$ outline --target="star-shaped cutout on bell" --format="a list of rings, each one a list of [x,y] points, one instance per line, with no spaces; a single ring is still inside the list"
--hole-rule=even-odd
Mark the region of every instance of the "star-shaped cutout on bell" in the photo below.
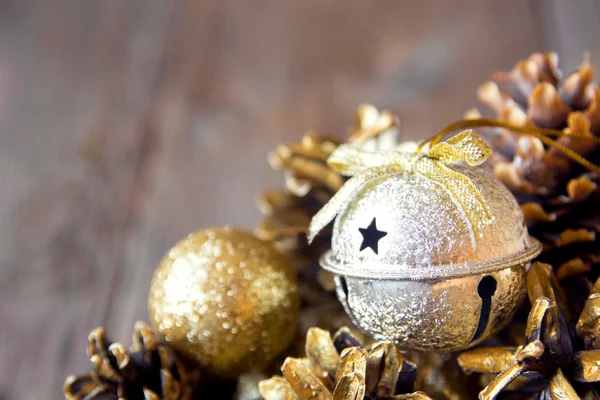
[[[379,240],[387,235],[387,232],[381,231],[377,229],[376,222],[376,218],[373,218],[371,224],[366,228],[358,228],[363,237],[363,240],[360,249],[362,251],[367,248],[371,248],[375,254],[378,254],[378,244]]]

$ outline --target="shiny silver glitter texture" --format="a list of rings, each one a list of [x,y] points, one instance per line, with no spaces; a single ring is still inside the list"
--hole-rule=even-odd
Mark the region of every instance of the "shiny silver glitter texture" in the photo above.
[[[524,279],[530,260],[540,252],[542,246],[528,235],[521,210],[510,192],[498,181],[482,169],[456,164],[451,168],[467,176],[477,187],[495,219],[477,235],[467,216],[469,211],[462,208],[446,187],[419,174],[399,173],[386,175],[367,182],[347,202],[335,220],[331,250],[322,257],[321,266],[336,274],[337,293],[347,312],[358,326],[376,338],[394,340],[403,348],[431,351],[453,351],[473,346],[496,332],[509,322],[525,295]],[[378,241],[377,252],[370,248],[361,248],[364,238],[360,230],[368,227],[375,218],[378,230],[387,234]]]

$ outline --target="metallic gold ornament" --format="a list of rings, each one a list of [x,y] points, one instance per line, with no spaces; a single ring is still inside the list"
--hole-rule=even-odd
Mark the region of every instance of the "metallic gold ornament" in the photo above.
[[[333,230],[332,249],[321,258],[322,267],[336,274],[337,294],[354,323],[378,339],[396,340],[401,347],[428,351],[452,351],[476,345],[508,323],[525,296],[524,278],[531,259],[540,252],[540,244],[528,235],[521,210],[508,190],[488,173],[472,166],[480,164],[491,154],[489,148],[473,131],[465,131],[444,142],[433,144],[428,150],[412,153],[388,152],[368,152],[363,149],[341,145],[329,158],[330,165],[345,174],[353,176],[314,218],[310,228],[310,239],[337,215]]]
[[[296,278],[286,259],[271,243],[259,239],[247,231],[225,227],[202,231],[189,235],[167,253],[155,273],[151,286],[149,298],[149,314],[154,327],[174,349],[200,364],[203,369],[211,374],[234,377],[243,372],[263,369],[279,352],[285,349],[294,336],[299,309],[299,298]]]

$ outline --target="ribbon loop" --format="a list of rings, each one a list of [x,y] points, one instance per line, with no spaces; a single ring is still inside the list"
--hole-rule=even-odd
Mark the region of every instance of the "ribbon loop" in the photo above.
[[[451,164],[462,161],[472,166],[481,164],[490,156],[491,150],[483,140],[472,130],[467,130],[443,142],[435,144],[427,151],[421,153],[381,152],[371,152],[349,145],[341,145],[330,156],[328,163],[333,169],[346,176],[352,176],[332,198],[313,218],[309,227],[308,240],[310,244],[316,235],[336,216],[355,191],[372,179],[395,173],[418,173],[443,187],[451,194],[464,211],[476,235],[480,235],[481,229],[495,220],[484,199],[475,185],[467,176],[450,168]]]
[[[466,130],[458,134],[444,142],[439,143],[433,146],[426,155],[430,158],[440,160],[443,164],[448,164],[462,160],[471,166],[481,165],[491,155],[491,150],[487,144],[472,130]]]

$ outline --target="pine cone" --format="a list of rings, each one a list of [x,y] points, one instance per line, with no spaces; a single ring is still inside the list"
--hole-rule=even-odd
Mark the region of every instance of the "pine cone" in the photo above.
[[[284,172],[286,187],[282,190],[271,190],[262,194],[257,201],[259,208],[265,217],[257,229],[257,234],[263,239],[276,241],[281,249],[290,255],[296,267],[301,271],[311,266],[329,246],[331,231],[324,232],[313,245],[309,246],[305,235],[312,216],[326,203],[344,183],[344,178],[328,166],[326,162],[331,153],[339,146],[340,142],[333,138],[322,138],[311,132],[304,135],[300,144],[280,145],[268,158],[273,168]]]
[[[92,370],[89,374],[77,377],[69,376],[66,380],[64,387],[65,396],[67,400],[107,400],[111,399],[128,400],[157,400],[161,399],[186,400],[191,398],[192,391],[191,382],[185,369],[166,344],[158,342],[150,327],[142,322],[137,322],[134,327],[133,345],[128,351],[122,344],[109,341],[106,337],[104,329],[100,327],[93,330],[88,337],[88,347],[87,351],[92,365]]]
[[[494,173],[513,193],[520,203],[531,234],[544,243],[544,250],[539,260],[552,263],[556,268],[557,279],[561,281],[573,276],[592,271],[592,267],[600,262],[600,244],[597,238],[600,227],[600,189],[598,185],[598,176],[588,173],[555,149],[545,147],[539,139],[514,133],[505,129],[481,129],[491,137],[495,152],[488,162]],[[562,130],[566,133],[600,137],[600,87],[593,82],[594,68],[590,65],[588,54],[578,69],[564,79],[558,67],[558,56],[554,53],[543,54],[535,53],[525,60],[518,62],[512,71],[496,73],[493,80],[484,84],[478,90],[478,98],[494,111],[498,120],[520,126],[532,126]],[[585,157],[594,164],[600,163],[600,146],[592,141],[565,137],[559,137],[558,142]],[[465,117],[470,118],[479,117],[478,110],[471,110]]]
[[[259,389],[265,400],[296,399],[306,400],[311,399],[332,399],[347,400],[370,399],[430,399],[424,392],[413,392],[416,375],[416,366],[405,360],[392,341],[387,341],[374,343],[367,351],[346,327],[341,329],[332,338],[327,331],[317,328],[311,328],[308,332],[306,342],[306,359],[287,358],[282,367],[283,377],[278,376],[259,382]]]
[[[593,285],[588,281],[586,287],[580,287],[580,296],[588,296],[581,311],[576,309],[579,302],[572,298],[567,299],[557,283],[551,266],[537,262],[530,267],[527,278],[527,289],[532,308],[528,318],[524,339],[519,346],[497,347],[485,347],[463,352],[458,359],[462,369],[468,373],[500,374],[490,381],[488,375],[482,376],[482,381],[490,383],[480,394],[480,399],[495,399],[503,390],[519,390],[521,395],[529,394],[537,399],[598,399],[598,383],[600,376],[600,279]]]
[[[265,192],[257,200],[258,207],[265,216],[256,231],[257,236],[265,240],[274,240],[282,251],[288,255],[299,276],[300,290],[303,305],[301,315],[301,327],[302,337],[310,326],[324,326],[333,331],[350,322],[333,293],[335,287],[332,275],[318,266],[318,259],[330,246],[332,225],[323,230],[310,246],[307,242],[306,235],[312,216],[322,208],[345,182],[347,178],[334,171],[326,162],[331,154],[341,143],[339,139],[320,136],[312,132],[307,132],[299,143],[280,145],[269,157],[270,164],[275,169],[283,172],[285,179],[285,188]],[[360,144],[367,148],[393,148],[396,143],[398,121],[394,115],[387,111],[380,112],[374,106],[363,104],[357,110],[355,123],[349,134],[348,141]]]
[[[330,247],[331,229],[323,231],[310,247],[307,243],[306,234],[312,216],[327,203],[345,182],[347,178],[335,171],[326,163],[331,153],[342,143],[337,138],[321,137],[312,132],[307,132],[298,144],[280,145],[269,157],[270,164],[275,170],[283,171],[285,179],[285,186],[283,190],[273,190],[265,192],[258,200],[258,205],[265,218],[257,230],[257,234],[267,240],[275,240],[284,251],[291,255],[299,269],[309,268],[316,264],[320,255]],[[387,111],[381,112],[371,105],[363,104],[356,111],[356,122],[349,137],[348,142],[361,142],[363,147],[378,148],[393,148],[396,142],[398,120],[394,115]]]

